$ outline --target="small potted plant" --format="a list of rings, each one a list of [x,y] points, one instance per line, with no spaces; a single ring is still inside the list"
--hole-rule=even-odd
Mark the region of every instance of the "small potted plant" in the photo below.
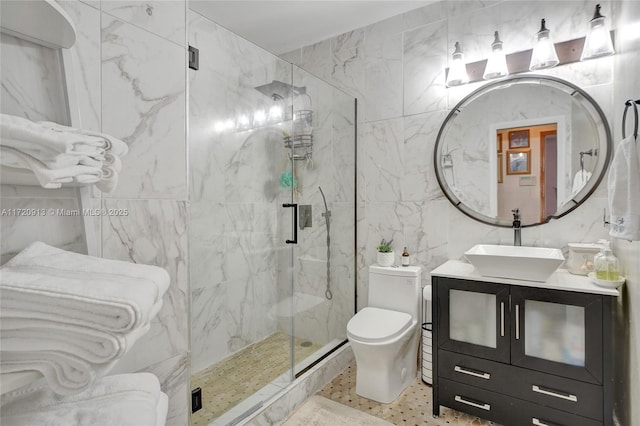
[[[392,246],[391,245],[393,239],[389,240],[388,242],[383,238],[380,243],[377,247],[377,261],[378,265],[383,266],[391,266],[394,264],[395,258]]]

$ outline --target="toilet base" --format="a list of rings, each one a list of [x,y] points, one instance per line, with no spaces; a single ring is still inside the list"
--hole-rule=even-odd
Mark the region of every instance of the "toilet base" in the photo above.
[[[361,346],[356,342],[352,342],[356,364],[356,394],[363,397],[382,403],[391,403],[417,378],[417,355],[419,339],[417,335],[407,341],[408,348],[398,351],[396,357],[380,356],[381,354],[366,347]]]

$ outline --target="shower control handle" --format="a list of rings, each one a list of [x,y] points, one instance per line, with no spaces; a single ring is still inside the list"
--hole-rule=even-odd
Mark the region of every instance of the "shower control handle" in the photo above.
[[[286,244],[297,244],[298,236],[298,204],[294,203],[284,203],[282,206],[285,208],[294,208],[293,219],[294,219],[293,230],[293,239],[291,240],[286,240]]]

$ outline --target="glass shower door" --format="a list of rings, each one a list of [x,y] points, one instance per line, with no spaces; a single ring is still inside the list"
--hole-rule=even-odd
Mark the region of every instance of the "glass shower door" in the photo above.
[[[293,254],[293,337],[292,341],[293,371],[297,376],[346,341],[346,324],[355,312],[355,102],[354,98],[300,68],[293,66],[293,85],[299,89],[293,100],[292,169],[298,183],[292,195],[299,205],[298,244]]]
[[[191,389],[201,388],[203,408],[192,415],[192,424],[229,424],[248,416],[290,383],[293,376],[291,362],[291,339],[292,333],[291,296],[293,269],[292,258],[296,245],[284,242],[292,237],[292,210],[281,205],[293,202],[294,187],[290,151],[284,137],[292,132],[290,112],[292,94],[286,92],[286,87],[292,87],[292,65],[244,40],[196,13],[189,14],[189,43],[200,50],[200,66],[198,70],[189,70],[189,177],[191,316]]]

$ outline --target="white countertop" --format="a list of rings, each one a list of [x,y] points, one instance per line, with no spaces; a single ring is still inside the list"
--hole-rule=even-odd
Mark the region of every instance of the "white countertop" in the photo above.
[[[430,272],[432,276],[446,277],[504,284],[550,289],[614,296],[619,296],[621,292],[617,289],[607,288],[598,286],[592,282],[589,277],[571,274],[565,269],[559,269],[545,282],[541,282],[482,276],[478,272],[471,264],[458,260],[450,260]]]

